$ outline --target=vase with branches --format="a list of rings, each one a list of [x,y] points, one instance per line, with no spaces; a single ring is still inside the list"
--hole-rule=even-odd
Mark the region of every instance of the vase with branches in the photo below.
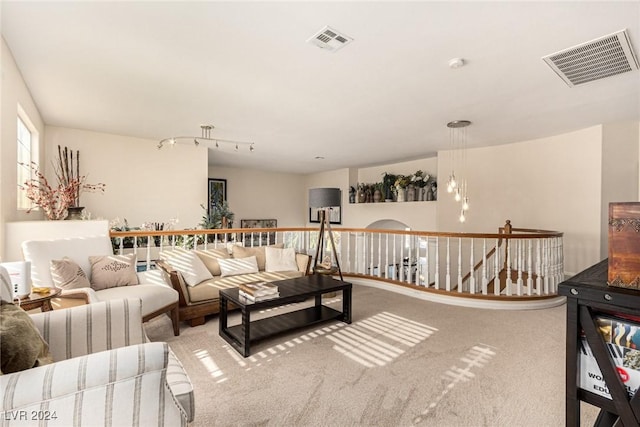
[[[27,197],[34,206],[26,211],[29,213],[36,207],[40,208],[48,219],[57,220],[65,218],[69,208],[79,207],[80,196],[84,191],[91,192],[104,192],[106,186],[104,183],[88,184],[85,175],[80,175],[79,162],[79,151],[74,152],[58,146],[58,158],[52,162],[54,173],[58,181],[57,188],[51,185],[37,163],[33,162],[28,164],[20,163],[20,165],[29,167],[31,171],[31,178],[19,186],[25,191]]]

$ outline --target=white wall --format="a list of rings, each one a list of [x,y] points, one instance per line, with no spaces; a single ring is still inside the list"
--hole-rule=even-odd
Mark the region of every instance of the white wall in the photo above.
[[[304,207],[305,188],[304,183],[304,175],[271,172],[214,166],[210,166],[208,170],[209,178],[221,178],[227,180],[227,198],[230,210],[234,213],[234,227],[240,227],[240,219],[277,219],[279,227],[301,227],[306,225],[306,213]]]
[[[640,140],[639,130],[636,122],[620,122],[603,125],[602,134],[602,168],[601,223],[600,259],[608,257],[608,223],[609,215],[608,210],[610,202],[625,202],[638,201],[638,193],[639,189],[638,180],[638,158],[640,154],[639,146]]]
[[[39,134],[40,141],[44,138],[45,129],[43,121],[10,51],[2,37],[0,56],[0,162],[1,166],[0,171],[0,242],[4,242],[4,222],[28,219],[42,219],[42,214],[34,212],[27,215],[25,211],[17,211],[17,124],[18,104],[20,104]],[[4,244],[0,244],[0,259],[4,256]]]
[[[470,208],[465,224],[458,223],[459,204],[448,194],[441,179],[438,201],[438,231],[495,232],[509,218],[514,227],[546,229],[564,232],[565,272],[578,272],[600,260],[601,172],[601,142],[602,126],[597,126],[574,132],[526,142],[468,150],[467,156]],[[450,157],[448,152],[439,152],[438,171],[451,170]]]
[[[47,126],[46,135],[47,154],[57,152],[57,144],[80,152],[80,174],[86,174],[88,183],[106,183],[105,194],[84,192],[79,201],[92,215],[93,219],[103,218],[111,220],[117,217],[127,219],[130,226],[139,226],[144,222],[166,222],[172,218],[179,218],[178,228],[193,228],[200,222],[203,212],[199,205],[207,203],[207,161],[206,148],[180,144],[157,150],[157,141],[74,129]]]

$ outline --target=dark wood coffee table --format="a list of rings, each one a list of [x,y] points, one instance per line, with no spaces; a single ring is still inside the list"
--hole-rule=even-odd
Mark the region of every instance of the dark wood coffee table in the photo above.
[[[332,320],[338,320],[351,324],[352,284],[324,275],[311,275],[297,278],[273,282],[278,285],[280,296],[276,298],[257,302],[252,302],[240,296],[237,288],[220,290],[219,334],[224,339],[235,349],[245,357],[249,356],[251,343],[279,333],[302,327]],[[301,301],[309,297],[316,297],[314,306],[291,312],[251,321],[251,312]],[[342,312],[322,304],[322,294],[328,293],[342,291]],[[242,321],[239,325],[228,326],[228,307],[229,301],[240,309]]]

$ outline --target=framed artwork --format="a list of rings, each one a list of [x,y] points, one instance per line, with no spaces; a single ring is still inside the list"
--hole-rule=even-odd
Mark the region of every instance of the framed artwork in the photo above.
[[[249,232],[240,234],[239,239],[244,242],[244,246],[249,247],[263,245],[272,245],[276,243],[276,232],[262,232],[260,233],[247,231]],[[277,219],[240,219],[241,228],[277,228]]]
[[[330,224],[341,224],[341,207],[330,207],[329,210],[329,220]],[[309,208],[309,223],[320,223],[321,214],[320,214],[321,208]]]
[[[227,199],[227,179],[208,178],[208,195],[209,201],[208,210],[210,214],[215,206],[221,206]]]

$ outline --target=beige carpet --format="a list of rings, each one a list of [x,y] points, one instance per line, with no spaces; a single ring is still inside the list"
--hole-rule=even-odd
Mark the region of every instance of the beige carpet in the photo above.
[[[196,399],[196,426],[563,426],[564,422],[565,307],[531,311],[498,311],[466,308],[437,304],[370,287],[354,285],[353,298],[353,324],[333,322],[270,338],[254,346],[252,356],[244,359],[219,337],[217,316],[210,318],[205,325],[191,328],[183,324],[180,337],[173,337],[168,316],[147,323],[147,333],[153,341],[167,341],[183,363],[194,384]],[[582,425],[592,425],[596,415],[595,408],[583,403]],[[339,295],[331,303],[340,305]],[[263,314],[272,315],[282,309]]]

